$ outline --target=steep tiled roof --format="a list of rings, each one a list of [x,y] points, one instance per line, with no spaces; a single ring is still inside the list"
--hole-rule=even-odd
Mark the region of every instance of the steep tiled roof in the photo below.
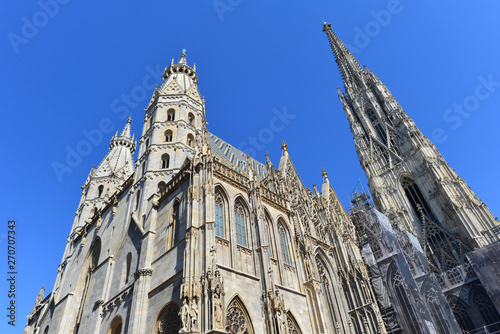
[[[221,162],[221,163],[243,175],[248,176],[247,158],[245,153],[237,149],[223,140],[209,132],[209,141],[213,154],[217,161]],[[257,175],[258,179],[265,179],[267,176],[267,170],[265,165],[252,158],[250,158],[253,168]]]

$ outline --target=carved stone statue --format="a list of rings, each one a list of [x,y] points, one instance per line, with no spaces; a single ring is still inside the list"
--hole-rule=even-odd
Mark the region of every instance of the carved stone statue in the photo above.
[[[185,330],[189,330],[189,313],[190,315],[189,307],[187,304],[186,298],[185,300],[184,298],[183,305],[179,311],[179,315],[181,319],[182,323],[182,329]]]
[[[215,289],[214,294],[214,322],[215,326],[213,326],[217,329],[222,329],[222,308],[221,293],[220,288],[218,285]]]
[[[190,312],[190,322],[191,320],[190,329],[192,331],[194,331],[198,329],[198,308],[196,303],[194,299],[192,301],[191,299]]]

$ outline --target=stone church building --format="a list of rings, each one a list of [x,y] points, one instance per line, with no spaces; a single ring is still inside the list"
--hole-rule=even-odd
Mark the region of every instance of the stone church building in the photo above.
[[[378,78],[358,64],[326,23],[324,27],[344,80],[346,93],[339,94],[350,123],[360,161],[367,175],[377,211],[365,201],[353,202],[352,215],[344,210],[323,169],[323,184],[308,189],[302,182],[293,162],[286,143],[282,143],[282,156],[276,167],[267,157],[264,165],[208,131],[204,100],[199,94],[196,67],[188,64],[185,53],[164,70],[162,87],[156,87],[145,113],[139,145],[131,134],[129,117],[123,130],[112,137],[108,153],[96,169],[92,168],[86,181],[53,289],[47,296],[41,290],[23,333],[107,333],[156,333],[310,334],[324,333],[461,333],[460,323],[452,313],[439,278],[445,272],[463,264],[467,253],[492,243],[497,238],[498,220],[446,163],[432,143],[424,137]],[[376,244],[366,236],[367,216],[378,217],[374,226],[384,226],[385,250],[377,252]],[[392,260],[391,279],[398,276],[400,288],[392,288],[380,278],[380,268]],[[474,320],[473,327],[500,321],[493,302],[489,299],[489,315]],[[427,292],[416,291],[424,285]]]

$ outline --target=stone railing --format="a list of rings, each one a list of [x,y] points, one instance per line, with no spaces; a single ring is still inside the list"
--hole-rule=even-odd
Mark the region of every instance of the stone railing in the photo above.
[[[214,161],[214,173],[217,174],[230,183],[240,188],[244,188],[246,191],[249,187],[249,179],[241,174],[226,166],[220,162]]]

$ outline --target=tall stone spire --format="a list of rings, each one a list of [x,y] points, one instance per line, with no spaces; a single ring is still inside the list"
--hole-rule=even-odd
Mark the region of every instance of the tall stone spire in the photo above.
[[[333,31],[331,28],[331,24],[324,23],[323,24],[323,30],[327,35],[330,45],[335,57],[335,59],[347,89],[347,86],[353,85],[362,81],[364,76],[366,75],[366,71],[360,65],[351,53],[343,43]]]
[[[353,56],[332,30],[330,24],[324,23],[323,30],[328,38],[344,82],[345,93],[339,92],[339,96],[350,125],[360,163],[369,181],[369,186],[377,209],[385,214],[395,222],[401,221],[406,229],[417,236],[435,271],[447,270],[463,262],[467,251],[483,246],[499,238],[493,231],[499,224],[487,207],[447,163],[432,142],[423,135],[411,118],[405,112],[384,84],[369,70],[360,66]]]

